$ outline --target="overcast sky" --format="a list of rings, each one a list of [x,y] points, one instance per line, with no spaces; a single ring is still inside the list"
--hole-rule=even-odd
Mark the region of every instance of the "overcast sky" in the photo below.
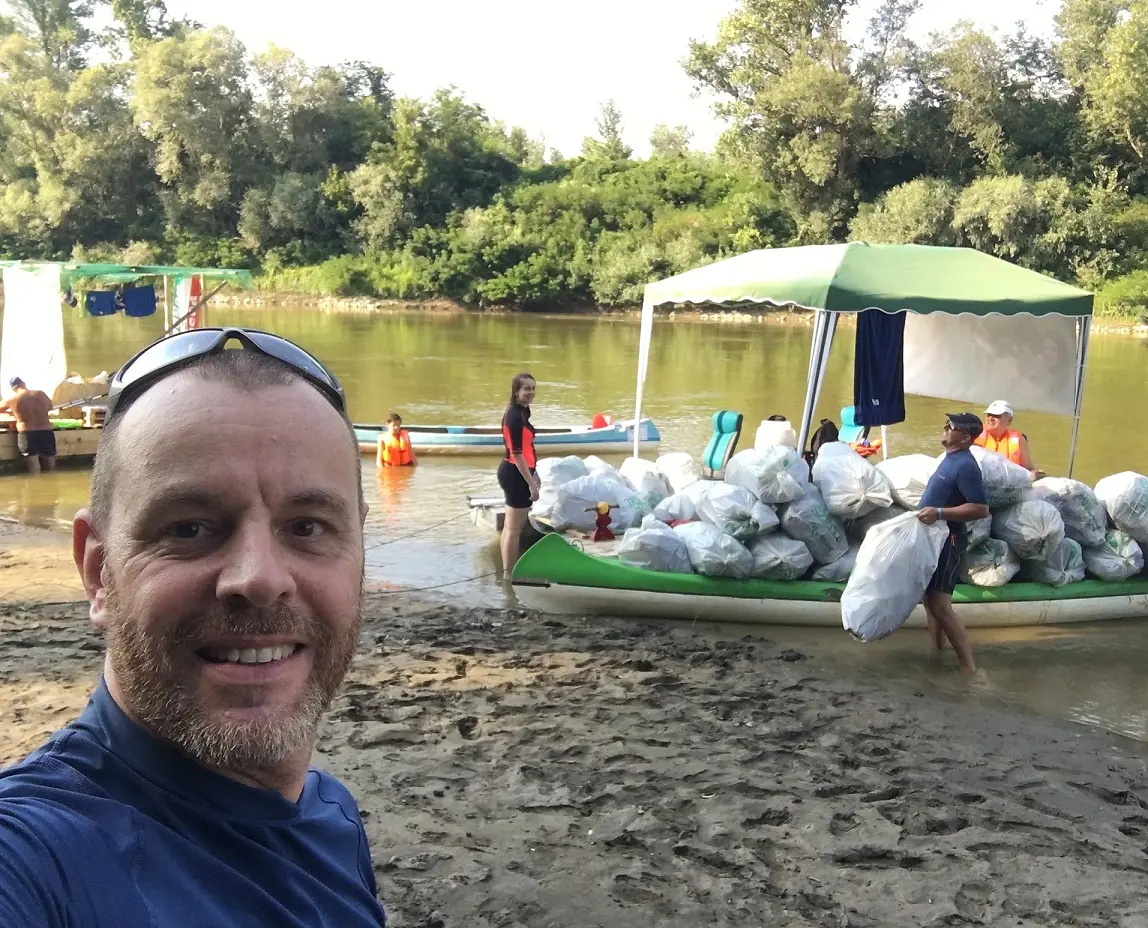
[[[313,64],[367,59],[391,72],[397,94],[425,97],[439,87],[453,84],[496,119],[521,127],[567,155],[578,154],[583,136],[593,133],[600,102],[613,97],[625,117],[624,138],[640,154],[645,154],[650,130],[659,123],[686,124],[694,131],[694,147],[710,149],[723,127],[711,114],[712,97],[696,97],[681,64],[691,39],[712,39],[721,18],[737,6],[737,0],[580,0],[576,3],[535,0],[328,0],[291,6],[279,0],[167,0],[170,11],[210,25],[223,24],[233,29],[254,53],[274,44],[289,48]],[[926,0],[910,31],[919,38],[963,18],[1008,32],[1022,19],[1032,32],[1050,33],[1056,0]],[[862,16],[877,0],[861,0]]]

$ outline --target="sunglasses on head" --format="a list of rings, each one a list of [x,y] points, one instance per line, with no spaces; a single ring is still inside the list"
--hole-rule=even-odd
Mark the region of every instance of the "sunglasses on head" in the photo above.
[[[269,356],[282,363],[322,392],[341,413],[346,411],[345,394],[337,378],[316,358],[285,338],[258,330],[233,327],[216,327],[191,330],[166,337],[148,346],[134,356],[115,373],[110,386],[104,422],[110,421],[117,409],[161,379],[203,357],[224,351],[229,340],[236,339],[244,348]]]

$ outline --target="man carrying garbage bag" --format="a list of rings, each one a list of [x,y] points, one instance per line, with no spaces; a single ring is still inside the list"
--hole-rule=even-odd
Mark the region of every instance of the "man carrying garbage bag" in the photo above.
[[[921,498],[918,517],[925,525],[944,520],[950,532],[941,550],[936,570],[925,593],[924,602],[930,634],[935,648],[939,651],[943,646],[942,633],[950,641],[965,672],[974,672],[975,665],[966,633],[952,607],[952,594],[956,583],[959,564],[967,546],[967,523],[989,516],[989,509],[980,469],[969,449],[983,429],[981,420],[972,413],[947,414],[940,442],[947,452],[930,479]]]

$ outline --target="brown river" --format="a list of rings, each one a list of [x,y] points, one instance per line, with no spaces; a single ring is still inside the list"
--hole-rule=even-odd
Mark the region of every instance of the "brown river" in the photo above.
[[[598,411],[629,418],[633,410],[638,329],[636,318],[582,316],[328,313],[291,308],[260,310],[221,307],[211,310],[211,325],[238,324],[274,331],[298,342],[322,358],[342,378],[356,422],[380,421],[395,410],[410,424],[491,424],[499,422],[513,374],[526,369],[539,381],[533,419],[537,425],[588,423]],[[696,628],[703,634],[759,634],[800,648],[820,661],[888,679],[912,690],[938,690],[952,697],[1009,705],[1148,740],[1148,626],[1131,622],[977,633],[973,638],[982,672],[970,681],[930,657],[922,634],[905,630],[878,644],[863,645],[834,630]],[[663,434],[659,451],[700,452],[709,436],[709,417],[719,407],[744,412],[748,446],[760,421],[774,413],[800,418],[811,334],[804,324],[659,321],[655,327],[644,409]],[[414,470],[376,475],[373,458],[363,458],[364,482],[371,510],[368,520],[368,578],[374,588],[419,589],[448,600],[503,606],[509,595],[494,575],[500,567],[495,539],[469,523],[467,494],[496,494],[495,459],[423,456]],[[1090,483],[1112,472],[1148,469],[1148,405],[1144,389],[1148,339],[1098,335],[1092,339],[1075,476]],[[0,512],[23,523],[66,531],[75,510],[87,500],[88,470],[68,467],[35,481],[21,476],[0,477]],[[76,315],[65,320],[68,369],[88,376],[117,366],[163,330],[161,320],[115,317],[94,319]],[[960,408],[951,402],[909,397],[907,423],[890,428],[891,453],[936,452],[944,413]],[[1017,425],[1027,433],[1037,464],[1051,474],[1065,473],[1071,424],[1067,418],[1021,413]],[[852,329],[843,327],[838,336],[817,414],[837,420],[852,391]]]

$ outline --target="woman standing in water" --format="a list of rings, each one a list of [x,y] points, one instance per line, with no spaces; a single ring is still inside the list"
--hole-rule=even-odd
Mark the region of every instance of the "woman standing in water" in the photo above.
[[[529,373],[520,373],[513,378],[509,403],[502,419],[502,431],[506,454],[499,466],[497,476],[505,498],[505,514],[501,540],[501,548],[504,576],[507,580],[520,554],[520,539],[532,503],[538,499],[540,485],[535,470],[534,428],[530,421],[531,407],[536,391],[536,382]]]

